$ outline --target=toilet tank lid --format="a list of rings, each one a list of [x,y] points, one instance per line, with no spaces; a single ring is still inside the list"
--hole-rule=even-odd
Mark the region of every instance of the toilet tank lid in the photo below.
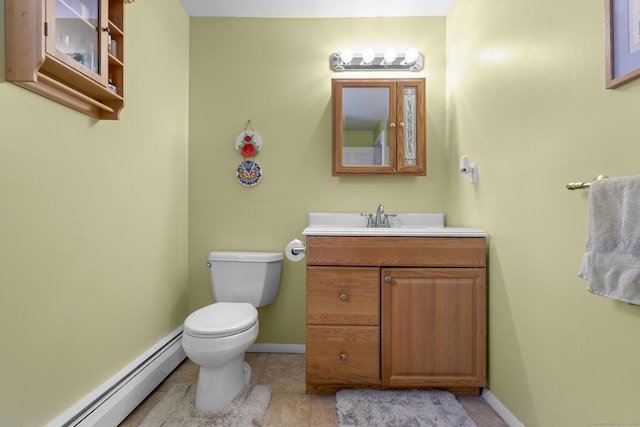
[[[225,261],[248,262],[271,262],[283,260],[283,254],[279,252],[245,252],[223,251],[212,251],[209,255],[209,261]]]

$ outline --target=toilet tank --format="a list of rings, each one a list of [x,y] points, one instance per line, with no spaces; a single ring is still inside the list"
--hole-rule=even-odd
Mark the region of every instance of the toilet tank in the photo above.
[[[208,256],[213,294],[217,302],[247,302],[257,307],[261,307],[272,303],[276,298],[280,282],[280,277],[283,254],[276,252],[247,252],[213,251]]]

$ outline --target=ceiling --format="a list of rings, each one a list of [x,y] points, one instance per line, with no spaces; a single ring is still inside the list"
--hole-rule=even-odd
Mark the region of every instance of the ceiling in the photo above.
[[[412,16],[446,16],[456,0],[381,0],[180,0],[184,8],[190,16],[250,17],[389,17]]]

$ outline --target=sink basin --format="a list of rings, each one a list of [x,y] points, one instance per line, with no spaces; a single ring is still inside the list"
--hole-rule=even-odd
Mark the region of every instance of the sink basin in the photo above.
[[[480,229],[470,228],[446,227],[444,223],[444,213],[397,213],[395,217],[389,217],[391,227],[367,228],[367,218],[359,213],[346,213],[318,212],[308,214],[308,226],[303,230],[302,235],[333,236],[427,236],[472,237],[485,237],[487,233]]]

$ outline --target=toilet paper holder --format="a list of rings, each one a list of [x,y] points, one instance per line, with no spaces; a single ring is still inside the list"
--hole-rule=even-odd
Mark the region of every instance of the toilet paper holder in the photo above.
[[[290,252],[294,255],[304,254],[306,251],[306,247],[302,246],[300,247],[292,247],[290,250]]]
[[[305,257],[306,253],[306,248],[303,243],[303,242],[297,239],[293,239],[295,240],[290,241],[285,250],[285,255],[288,260],[295,262],[299,262]]]

